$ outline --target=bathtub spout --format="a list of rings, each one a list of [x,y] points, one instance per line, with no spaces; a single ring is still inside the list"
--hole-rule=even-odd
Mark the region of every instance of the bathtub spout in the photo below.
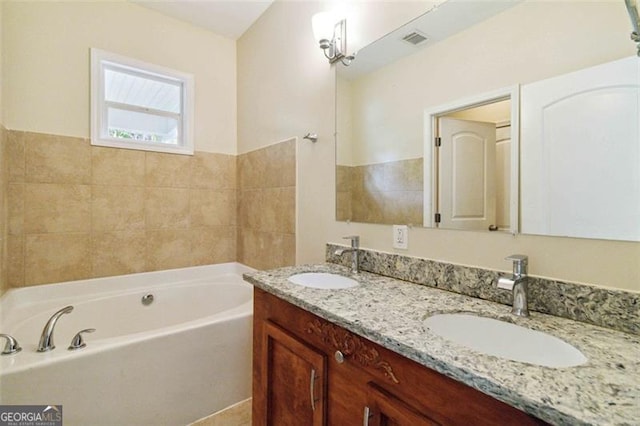
[[[55,349],[54,341],[53,336],[54,329],[58,319],[64,314],[70,313],[74,309],[73,306],[68,306],[53,314],[46,324],[42,332],[39,343],[37,351],[40,352],[46,352]]]

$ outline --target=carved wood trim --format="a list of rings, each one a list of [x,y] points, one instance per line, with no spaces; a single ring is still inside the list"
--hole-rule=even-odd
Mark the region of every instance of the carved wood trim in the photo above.
[[[379,353],[375,348],[368,345],[359,337],[340,327],[328,322],[323,322],[317,319],[307,323],[305,330],[308,334],[315,334],[319,336],[324,343],[329,345],[338,350],[345,356],[353,359],[365,367],[371,366],[382,371],[385,377],[398,385],[399,381],[396,377],[390,364],[386,361],[382,359]]]

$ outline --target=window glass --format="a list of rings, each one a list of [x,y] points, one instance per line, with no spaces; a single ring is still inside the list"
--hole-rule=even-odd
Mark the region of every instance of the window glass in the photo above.
[[[108,125],[108,133],[110,137],[124,139],[129,139],[141,141],[162,143],[176,145],[178,144],[178,126],[179,122],[174,118],[109,107],[107,119]]]
[[[137,75],[132,71],[128,71],[124,69],[118,69],[114,67],[105,67],[105,101],[126,104],[162,111],[175,113],[177,114],[181,113],[181,84],[178,82],[173,82],[163,81],[156,79],[150,75]]]
[[[92,144],[96,145],[177,153],[182,154],[193,154],[192,131],[192,91],[193,81],[190,75],[92,48]]]

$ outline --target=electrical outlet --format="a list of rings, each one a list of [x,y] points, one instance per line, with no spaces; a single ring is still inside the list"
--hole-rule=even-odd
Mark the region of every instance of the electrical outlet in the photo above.
[[[408,249],[408,225],[393,225],[393,247],[399,249]]]

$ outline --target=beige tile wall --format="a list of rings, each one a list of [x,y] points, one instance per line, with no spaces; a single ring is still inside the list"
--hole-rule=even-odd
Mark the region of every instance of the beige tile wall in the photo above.
[[[286,141],[238,156],[238,185],[239,189],[238,220],[238,261],[252,267],[259,269],[266,269],[295,264],[295,193],[296,171],[296,139]]]
[[[7,278],[7,266],[8,246],[7,248],[8,223],[7,219],[8,215],[7,192],[8,192],[8,165],[6,153],[6,129],[0,124],[0,296],[9,288]]]
[[[352,220],[352,195],[353,171],[354,167],[340,165],[336,165],[336,221],[348,221]]]
[[[352,167],[346,166],[338,166],[336,179],[337,185],[336,216],[338,220],[343,221],[350,220],[356,222],[387,224],[421,224],[423,220],[423,158],[413,159]]]
[[[86,139],[8,130],[6,137],[6,151],[8,162],[7,214],[8,250],[7,282],[9,286],[24,286],[78,279],[225,262],[236,260],[236,219],[237,177],[236,156],[198,152],[193,156],[167,154],[91,146]]]

